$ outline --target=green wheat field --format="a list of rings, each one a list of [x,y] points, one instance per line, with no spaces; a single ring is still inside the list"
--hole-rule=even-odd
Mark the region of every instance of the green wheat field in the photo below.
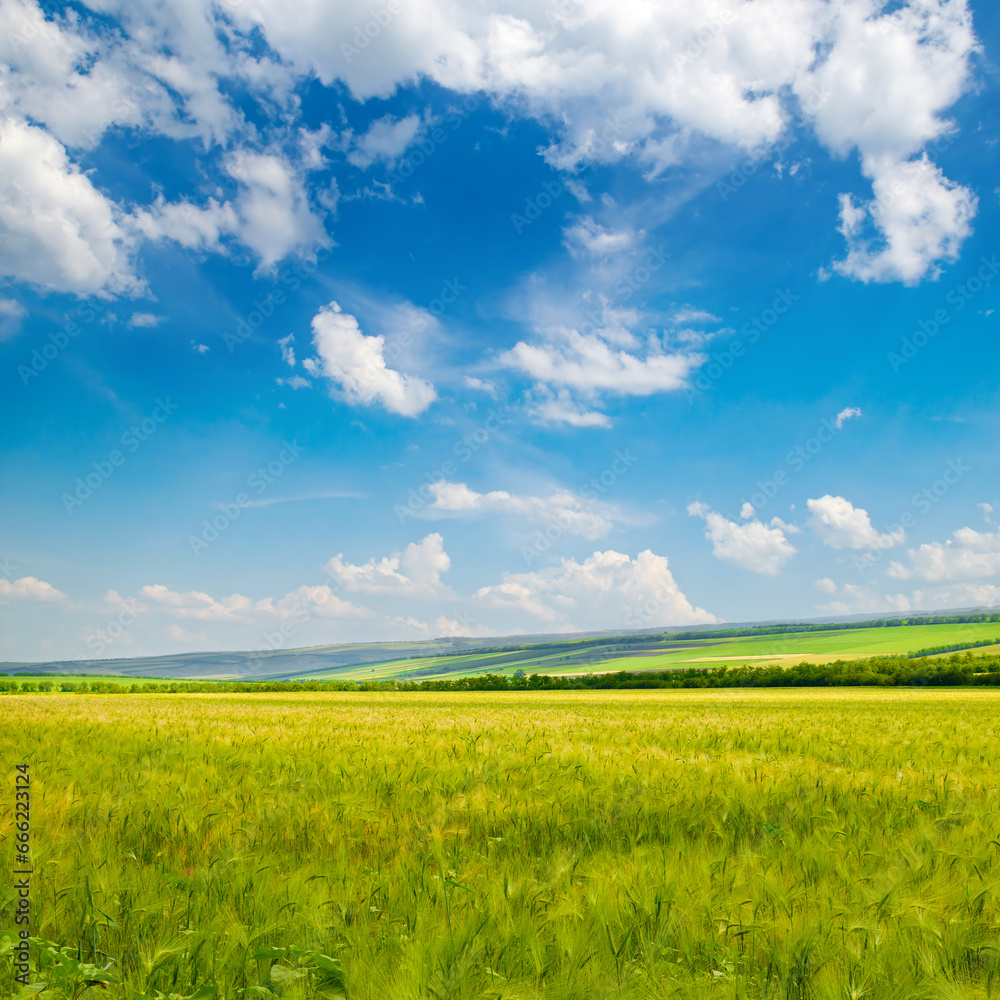
[[[4,864],[0,948],[0,996],[123,998],[422,1000],[761,997],[837,1000],[989,997],[1000,991],[1000,691],[855,689],[628,692],[259,694],[23,695],[3,700],[2,757],[9,781],[0,820]],[[27,989],[13,982],[14,773],[23,761],[31,774],[32,972]]]

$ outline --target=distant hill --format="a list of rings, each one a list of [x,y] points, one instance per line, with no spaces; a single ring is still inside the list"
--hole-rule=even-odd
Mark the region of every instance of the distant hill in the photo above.
[[[357,679],[360,667],[371,665],[379,676],[424,673],[420,659],[499,653],[505,649],[539,647],[569,654],[555,657],[561,661],[579,660],[583,664],[606,655],[611,659],[640,654],[644,645],[672,644],[688,635],[702,642],[710,639],[784,632],[852,630],[866,624],[874,626],[965,621],[998,620],[997,608],[969,608],[943,611],[796,620],[776,620],[718,625],[673,627],[641,630],[609,630],[575,633],[520,635],[487,638],[447,637],[413,642],[351,643],[269,651],[216,651],[133,658],[0,663],[0,672],[10,674],[64,674],[203,679],[279,680],[308,675],[335,678],[340,674]],[[484,655],[482,667],[497,660]],[[377,664],[387,664],[385,670],[376,670]]]

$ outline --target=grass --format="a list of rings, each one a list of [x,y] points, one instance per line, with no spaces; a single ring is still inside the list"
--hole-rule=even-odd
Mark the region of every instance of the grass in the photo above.
[[[1000,692],[960,690],[496,693],[492,694],[111,695],[96,699],[54,694],[12,698],[0,737],[0,755],[10,770],[22,759],[31,763],[34,935],[74,949],[75,960],[109,970],[120,983],[82,989],[84,999],[153,997],[298,998],[344,993],[353,1000],[490,1000],[683,997],[861,999],[988,997],[1000,990],[1000,797]],[[11,871],[13,808],[0,811],[5,870]],[[1,927],[10,927],[14,892],[3,890]]]
[[[20,682],[27,681],[33,682],[48,681],[53,684],[54,689],[58,690],[59,684],[65,681],[78,684],[109,683],[128,689],[133,683],[142,688],[156,688],[165,687],[177,682],[177,678],[169,678],[133,676],[109,674],[41,674],[17,673],[11,675],[10,679]],[[4,675],[0,674],[0,683]]]
[[[512,674],[517,669],[530,673],[565,674],[626,670],[659,670],[697,666],[716,666],[749,663],[819,663],[914,651],[928,647],[1000,637],[1000,624],[994,622],[860,628],[744,637],[683,640],[677,643],[685,648],[669,649],[671,639],[657,640],[637,653],[611,639],[603,644],[593,645],[570,642],[555,650],[479,653],[400,659],[330,670],[306,672],[296,676],[307,679],[375,680],[393,678],[433,679],[489,672]]]

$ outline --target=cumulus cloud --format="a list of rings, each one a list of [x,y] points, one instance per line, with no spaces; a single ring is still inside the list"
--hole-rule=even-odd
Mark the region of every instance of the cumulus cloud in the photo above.
[[[815,585],[818,590],[823,593],[830,594],[836,593],[837,585],[832,579],[825,577],[816,580]]]
[[[31,576],[25,576],[12,582],[4,578],[0,578],[0,602],[6,603],[14,601],[36,601],[46,603],[53,603],[68,602],[67,596],[46,582]]]
[[[305,615],[322,619],[351,620],[369,619],[376,617],[375,612],[339,597],[328,584],[320,585],[303,585],[288,593],[276,602],[266,599],[258,603],[258,610],[275,616],[280,620],[301,623]]]
[[[940,263],[957,260],[962,243],[971,233],[971,222],[977,211],[977,200],[970,190],[948,179],[925,155],[914,161],[876,160],[865,164],[873,179],[873,200],[856,203],[850,194],[840,195],[840,230],[848,246],[848,256],[832,265],[839,273],[866,282],[900,282],[914,286],[927,276],[935,278],[940,274]]]
[[[187,199],[168,203],[160,193],[152,204],[135,210],[129,221],[135,233],[151,241],[171,240],[188,249],[213,252],[225,252],[224,238],[232,238],[251,250],[258,259],[257,272],[270,271],[277,262],[292,254],[302,254],[317,247],[329,247],[332,242],[325,230],[322,216],[311,205],[303,172],[279,151],[260,151],[242,148],[228,154],[222,162],[227,175],[237,185],[233,199],[221,202],[212,196],[199,206]]]
[[[419,115],[412,114],[398,120],[389,114],[373,122],[365,133],[353,138],[351,151],[347,154],[348,161],[358,168],[365,169],[375,162],[382,162],[391,167],[395,165],[409,146],[419,139],[424,127],[424,123]]]
[[[842,589],[840,599],[821,605],[817,609],[827,614],[840,615],[859,613],[904,612],[916,609],[909,596],[902,594],[879,594],[873,588],[852,584],[845,584]]]
[[[121,224],[121,213],[68,158],[64,147],[43,129],[12,118],[0,118],[0,274],[44,289],[80,295],[138,295],[145,285],[134,273],[128,232]]]
[[[111,0],[47,17],[32,0],[7,0],[0,9],[0,113],[7,116],[0,152],[0,177],[8,182],[7,201],[24,172],[2,148],[19,146],[14,161],[43,164],[27,192],[49,193],[41,203],[53,209],[27,221],[8,217],[0,183],[0,221],[17,235],[0,258],[10,277],[77,294],[129,291],[138,287],[115,208],[65,161],[63,146],[88,149],[111,127],[141,128],[176,138],[200,138],[205,149],[226,150],[225,167],[241,187],[233,201],[153,206],[137,213],[137,232],[215,251],[229,234],[254,251],[264,271],[289,254],[325,239],[321,219],[311,206],[300,171],[282,152],[239,149],[257,135],[232,94],[248,94],[290,122],[299,114],[296,85],[314,78],[329,86],[341,80],[356,100],[383,97],[424,80],[460,94],[484,93],[509,113],[535,117],[553,131],[543,155],[559,169],[632,157],[654,177],[669,164],[685,164],[705,138],[755,155],[776,145],[797,122],[810,123],[822,143],[838,156],[857,151],[873,197],[843,195],[840,217],[848,254],[833,267],[855,280],[915,283],[956,257],[977,207],[971,192],[949,180],[924,152],[954,131],[946,112],[969,86],[969,63],[978,46],[967,0],[915,0],[877,7],[868,0],[737,0],[724,6],[689,1],[651,6],[639,0],[579,0],[555,22],[546,6],[515,0],[500,11],[472,4],[430,0],[404,5],[389,25],[378,25],[360,0],[307,6],[291,18],[278,0],[219,4],[196,0],[177,9],[152,0]],[[427,124],[415,114],[378,119],[345,147],[347,157],[362,170],[393,163]],[[627,246],[626,232],[604,228],[588,216],[568,227],[567,244],[585,256],[606,256]],[[301,168],[319,168],[328,131],[301,136]],[[363,34],[365,52],[348,57],[344,48],[370,20],[379,37]],[[71,234],[64,250],[54,245],[55,231]],[[333,204],[335,189],[315,201]],[[64,194],[75,184],[84,198]]]
[[[559,566],[523,574],[505,574],[501,583],[478,590],[474,600],[488,607],[534,617],[559,630],[586,628],[636,627],[647,622],[651,625],[674,625],[717,622],[716,617],[703,609],[692,605],[681,591],[668,567],[668,559],[645,549],[632,559],[626,554],[609,550],[596,552],[582,562],[564,558]]]
[[[328,246],[330,242],[321,218],[313,211],[302,179],[287,160],[279,154],[235,151],[226,163],[229,174],[241,184],[236,200],[236,209],[240,218],[239,239],[259,257],[259,270],[266,271],[292,252],[319,245]]]
[[[705,537],[713,542],[713,556],[729,564],[766,575],[777,575],[786,562],[797,551],[787,539],[786,532],[795,528],[774,517],[768,526],[755,517],[751,519],[745,505],[741,513],[742,523],[730,521],[701,502],[693,502],[687,508],[689,515],[700,517],[705,521]]]
[[[556,492],[545,497],[513,494],[506,491],[475,492],[464,483],[453,483],[443,480],[428,485],[434,501],[419,512],[424,516],[472,516],[490,513],[514,515],[527,521],[558,526],[560,531],[592,540],[605,536],[614,526],[616,515],[608,505],[583,502],[580,497],[565,491]]]
[[[161,584],[143,586],[138,593],[148,607],[157,609],[178,618],[209,622],[262,625],[272,621],[302,621],[304,608],[308,607],[310,616],[347,619],[371,617],[373,613],[367,609],[358,607],[336,595],[328,585],[302,586],[286,594],[276,601],[270,597],[254,601],[247,596],[236,593],[217,600],[207,593],[196,591],[176,592]]]
[[[357,565],[344,562],[342,553],[334,557],[324,567],[331,578],[342,582],[347,590],[373,594],[394,594],[407,597],[428,598],[450,594],[450,590],[441,580],[441,575],[450,569],[450,559],[444,548],[442,535],[433,532],[417,543],[410,543],[402,551],[378,560],[373,557],[366,563]]]
[[[393,413],[412,418],[426,410],[437,397],[434,386],[420,377],[403,374],[389,367],[384,358],[385,337],[381,336],[367,336],[362,333],[355,317],[343,311],[336,301],[321,309],[312,320],[313,342],[319,360],[307,359],[305,366],[311,373],[324,376],[341,391],[346,401],[353,405],[380,404]]]
[[[923,544],[916,549],[908,550],[909,566],[894,560],[886,573],[891,578],[907,580],[911,579],[930,582],[970,580],[1000,575],[1000,529],[996,532],[979,532],[969,526],[953,532],[953,537],[942,543],[937,541]]]
[[[704,355],[672,350],[666,346],[667,337],[651,331],[635,332],[641,324],[640,314],[630,309],[612,307],[604,298],[578,328],[555,323],[536,324],[534,341],[520,341],[497,357],[500,364],[536,380],[526,399],[528,412],[541,423],[563,423],[579,427],[610,427],[610,419],[598,408],[607,396],[644,396],[677,390],[687,385],[690,373],[705,360]],[[530,308],[537,318],[549,320],[552,310],[550,304],[533,302]]]
[[[840,411],[836,416],[834,420],[834,424],[838,430],[842,428],[844,424],[847,420],[863,416],[860,408],[854,407],[847,407]]]
[[[685,386],[690,372],[705,360],[703,356],[661,353],[652,345],[648,353],[634,354],[624,350],[616,350],[602,331],[587,336],[570,328],[561,332],[560,341],[533,345],[522,342],[500,356],[501,362],[528,375],[541,382],[592,392],[597,391],[642,396],[679,389]]]
[[[137,232],[150,241],[170,240],[187,249],[219,252],[223,249],[221,241],[224,236],[235,234],[239,229],[240,223],[236,211],[229,202],[221,203],[210,197],[204,206],[198,206],[188,201],[166,202],[161,193],[151,205],[136,210],[132,222]]]
[[[899,526],[887,533],[880,533],[873,527],[867,511],[861,508],[856,508],[846,498],[827,494],[819,498],[806,500],[811,514],[810,523],[817,538],[825,544],[835,549],[848,548],[853,549],[888,548],[905,542],[905,529]]]
[[[249,618],[254,606],[250,598],[237,594],[217,600],[206,593],[197,591],[176,592],[161,584],[143,586],[140,590],[140,597],[151,606],[168,609],[179,617],[207,621],[237,620]]]
[[[357,99],[389,95],[400,84],[424,77],[465,94],[484,90],[502,102],[561,126],[545,154],[555,166],[570,169],[585,161],[605,161],[632,155],[656,173],[685,158],[687,145],[698,135],[753,152],[776,143],[798,116],[811,123],[821,141],[839,156],[858,149],[865,175],[873,181],[873,202],[862,207],[879,238],[870,242],[845,225],[850,252],[838,268],[860,280],[916,280],[950,257],[966,231],[972,198],[914,156],[951,127],[942,114],[967,88],[969,60],[977,45],[966,0],[918,0],[879,10],[866,0],[761,3],[743,0],[723,8],[694,3],[649,5],[581,0],[555,24],[544,8],[521,0],[499,12],[430,0],[404,8],[364,58],[346,59],[328,39],[350,37],[369,14],[349,4],[312,8],[297,19],[285,19],[273,0],[248,0],[233,12],[238,23],[258,25],[286,62],[327,82],[342,78]],[[897,176],[913,174],[915,192],[884,209],[884,194]],[[794,108],[782,100],[786,91],[798,98]]]

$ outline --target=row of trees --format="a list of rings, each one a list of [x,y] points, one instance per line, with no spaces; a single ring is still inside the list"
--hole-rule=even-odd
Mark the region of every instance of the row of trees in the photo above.
[[[110,681],[36,680],[0,679],[1,693],[24,693],[58,691],[85,694],[127,693],[150,694],[175,693],[261,693],[382,691],[510,691],[614,689],[871,686],[1000,686],[1000,655],[976,656],[968,652],[944,658],[913,658],[903,655],[836,662],[827,664],[801,663],[795,666],[761,665],[636,672],[624,671],[576,676],[533,674],[526,677],[521,670],[512,675],[485,673],[453,679],[414,681],[392,680],[370,681],[189,681],[157,685]]]

